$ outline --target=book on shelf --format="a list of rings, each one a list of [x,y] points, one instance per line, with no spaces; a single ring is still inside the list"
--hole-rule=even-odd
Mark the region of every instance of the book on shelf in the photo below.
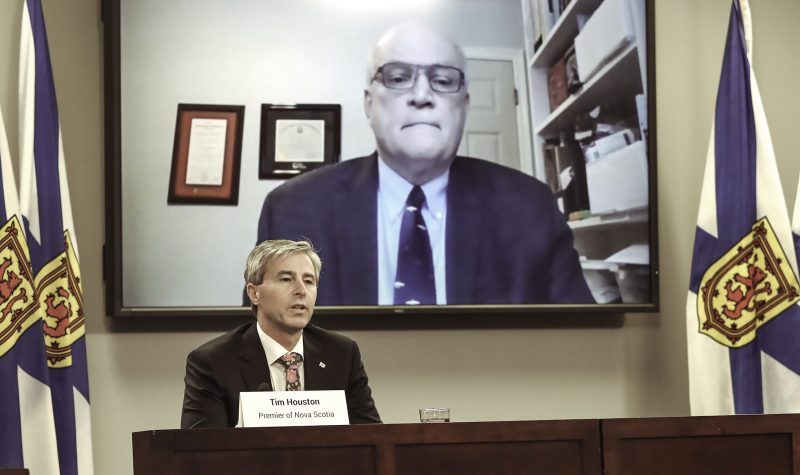
[[[537,0],[540,23],[540,30],[543,40],[546,41],[555,22],[555,18],[550,0]]]
[[[546,143],[543,148],[545,161],[545,181],[551,189],[558,202],[560,210],[567,216],[575,212],[589,209],[589,198],[586,179],[586,169],[581,148],[574,140],[565,138],[563,140],[552,143]]]

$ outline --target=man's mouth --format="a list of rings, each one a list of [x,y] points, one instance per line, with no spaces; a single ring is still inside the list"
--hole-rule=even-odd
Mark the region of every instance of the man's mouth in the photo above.
[[[441,129],[441,128],[438,123],[422,121],[417,121],[419,122],[413,122],[407,123],[402,126],[401,130],[404,129],[417,126],[426,126],[433,127],[437,129]]]
[[[307,310],[307,306],[304,304],[294,304],[296,305],[292,305],[290,308],[294,310]]]

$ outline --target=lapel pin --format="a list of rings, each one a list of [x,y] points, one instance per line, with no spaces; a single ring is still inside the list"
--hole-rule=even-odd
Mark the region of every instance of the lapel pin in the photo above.
[[[320,362],[319,365],[321,368],[325,368],[326,366],[324,362]]]

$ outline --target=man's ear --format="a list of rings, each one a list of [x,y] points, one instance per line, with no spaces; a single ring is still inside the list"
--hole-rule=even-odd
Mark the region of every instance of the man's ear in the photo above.
[[[370,114],[372,99],[371,94],[368,88],[364,88],[364,101],[363,103],[365,115],[366,115],[367,119],[370,119]]]
[[[250,299],[251,304],[255,305],[259,305],[258,298],[257,286],[251,283],[247,283],[246,287],[246,291],[249,299]]]

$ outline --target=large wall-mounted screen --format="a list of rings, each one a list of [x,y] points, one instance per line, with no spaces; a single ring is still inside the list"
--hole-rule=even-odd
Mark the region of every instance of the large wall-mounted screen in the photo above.
[[[243,298],[245,258],[259,239],[308,238],[318,248],[323,262],[316,313],[327,318],[476,313],[519,314],[655,311],[658,307],[658,267],[655,176],[654,0],[441,0],[419,1],[270,0],[206,1],[107,0],[104,4],[106,48],[107,208],[106,271],[108,314],[115,317],[248,314]],[[238,187],[224,187],[222,199],[168,203],[174,162],[186,176],[173,176],[185,194],[210,192],[237,172]],[[420,185],[425,198],[408,226],[405,221],[413,185]],[[408,244],[406,226],[423,229],[426,245]],[[242,109],[241,124],[213,111]],[[446,50],[439,39],[449,38],[460,49]],[[178,115],[189,104],[193,115]]]

